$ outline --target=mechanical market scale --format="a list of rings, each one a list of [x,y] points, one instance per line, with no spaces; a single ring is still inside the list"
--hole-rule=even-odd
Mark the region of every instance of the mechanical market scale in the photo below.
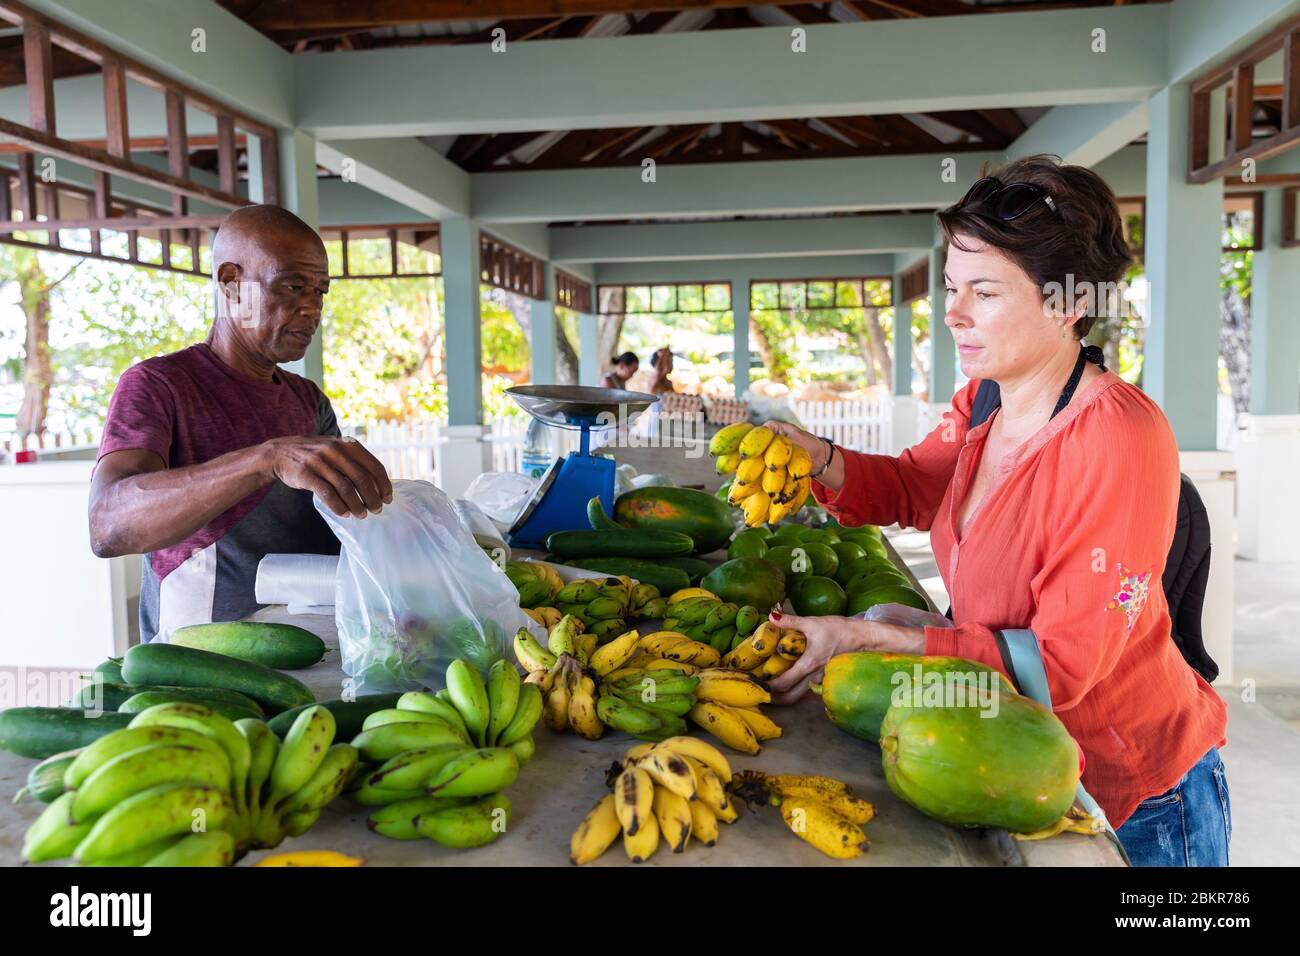
[[[588,528],[587,505],[592,497],[599,497],[608,514],[613,512],[616,463],[612,458],[590,453],[590,433],[592,428],[629,423],[659,399],[654,395],[623,390],[583,386],[529,385],[509,388],[505,392],[528,414],[546,425],[569,430],[580,430],[580,449],[554,461],[542,477],[536,491],[520,512],[509,532],[509,545],[516,547],[544,550],[547,536],[554,531]]]

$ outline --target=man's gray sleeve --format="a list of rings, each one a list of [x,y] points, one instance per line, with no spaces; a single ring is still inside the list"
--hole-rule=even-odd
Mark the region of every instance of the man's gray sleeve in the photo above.
[[[316,435],[323,436],[341,437],[341,431],[332,405],[327,397],[322,393],[318,407]]]

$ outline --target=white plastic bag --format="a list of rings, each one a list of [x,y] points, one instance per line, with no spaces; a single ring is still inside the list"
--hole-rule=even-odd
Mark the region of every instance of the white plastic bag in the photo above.
[[[866,611],[852,616],[860,620],[881,622],[900,626],[918,628],[929,626],[944,628],[952,628],[954,623],[944,615],[932,611],[917,609],[907,605],[892,603],[881,603],[873,606]]]
[[[392,503],[362,519],[336,516],[316,498],[314,503],[342,544],[335,589],[335,611],[343,670],[354,680],[356,693],[394,692],[424,687],[436,690],[444,687],[446,667],[456,658],[466,658],[482,672],[507,653],[515,632],[531,623],[519,608],[517,591],[497,565],[483,551],[459,518],[451,500],[433,484],[424,481],[396,480]]]
[[[474,504],[502,528],[509,528],[524,505],[532,496],[539,483],[538,479],[514,472],[487,472],[478,475],[465,492],[464,499]]]

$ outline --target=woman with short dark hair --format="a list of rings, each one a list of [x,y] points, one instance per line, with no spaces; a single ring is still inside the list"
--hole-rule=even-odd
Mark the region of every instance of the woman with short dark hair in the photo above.
[[[932,434],[897,457],[854,453],[781,422],[767,424],[810,452],[815,496],[845,525],[896,523],[929,531],[935,558],[952,602],[952,626],[909,627],[837,617],[772,617],[807,634],[807,653],[772,685],[786,701],[799,696],[830,657],[851,650],[872,650],[969,658],[1006,671],[994,633],[1006,629],[1031,629],[1037,639],[1055,712],[1080,746],[1085,759],[1083,784],[1102,807],[1135,865],[1227,865],[1231,821],[1227,785],[1218,750],[1226,741],[1227,707],[1210,685],[1185,662],[1174,642],[1161,577],[1175,526],[1180,480],[1177,442],[1163,413],[1146,395],[1103,367],[1100,350],[1081,343],[1098,316],[1118,308],[1121,279],[1130,260],[1115,197],[1095,172],[1032,155],[981,178],[960,202],[938,214],[947,242],[945,324],[951,329],[963,371],[970,379]],[[1001,405],[986,422],[969,427],[975,391],[985,378],[1000,386]]]
[[[629,351],[611,358],[611,370],[605,375],[602,383],[603,387],[613,389],[626,389],[627,383],[639,368],[639,360],[635,353]]]

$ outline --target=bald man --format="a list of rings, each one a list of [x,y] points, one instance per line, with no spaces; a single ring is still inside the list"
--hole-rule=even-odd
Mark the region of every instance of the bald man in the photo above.
[[[219,228],[212,251],[216,314],[206,342],[145,361],[124,372],[112,398],[91,486],[89,515],[92,550],[100,557],[144,554],[140,615],[142,640],[166,639],[176,627],[202,622],[240,619],[260,607],[253,594],[257,563],[268,553],[338,554],[340,545],[311,502],[314,493],[336,514],[363,518],[392,500],[392,486],[382,465],[357,442],[342,438],[330,402],[313,382],[278,367],[303,357],[319,325],[330,282],[324,243],[306,223],[282,208],[262,204],[233,211]]]

